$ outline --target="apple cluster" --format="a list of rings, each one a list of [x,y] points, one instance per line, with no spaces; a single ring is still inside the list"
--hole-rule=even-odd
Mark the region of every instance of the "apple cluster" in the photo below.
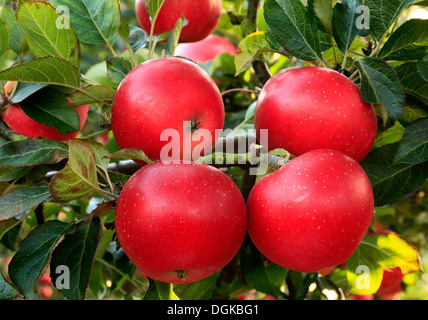
[[[269,144],[261,146],[267,150],[285,149],[296,157],[279,169],[261,178],[252,188],[246,201],[232,179],[220,169],[193,161],[194,149],[200,157],[213,147],[218,137],[215,130],[222,130],[225,122],[225,110],[222,96],[215,82],[196,62],[205,62],[220,52],[234,53],[235,48],[212,34],[219,21],[221,10],[221,0],[179,1],[166,1],[157,18],[153,33],[158,34],[172,29],[176,21],[183,13],[189,22],[181,34],[177,55],[189,58],[165,57],[145,61],[128,73],[118,87],[112,107],[111,123],[114,136],[121,149],[140,148],[153,162],[149,164],[136,160],[143,167],[130,178],[121,191],[117,204],[115,225],[119,242],[130,260],[149,278],[169,283],[189,283],[205,278],[226,266],[237,254],[247,234],[258,249],[267,259],[283,267],[300,272],[315,272],[344,262],[352,255],[366,233],[373,215],[374,197],[370,182],[360,163],[371,149],[377,134],[377,117],[373,106],[362,100],[358,86],[337,71],[320,67],[300,67],[284,69],[275,74],[264,86],[257,101],[254,118],[257,137],[263,129],[268,132]],[[63,140],[75,138],[78,132],[63,136],[27,117],[18,105],[10,105],[1,118],[14,131],[34,139],[33,131],[50,139]],[[162,152],[169,138],[163,135],[166,129],[176,133],[180,146],[174,162],[162,162]],[[152,29],[147,0],[136,0],[136,14],[142,28],[148,32]],[[82,127],[87,118],[88,105],[77,107]],[[197,137],[202,130],[211,133],[185,144],[188,136]]]
[[[156,161],[150,164],[139,162],[144,166],[130,178],[121,191],[116,210],[116,229],[119,241],[126,254],[143,273],[156,280],[171,283],[188,283],[202,279],[216,272],[228,264],[237,255],[247,233],[260,252],[269,260],[286,268],[302,272],[315,272],[344,262],[352,255],[366,233],[373,215],[374,197],[370,181],[359,163],[370,151],[377,134],[377,118],[373,106],[363,101],[357,86],[345,76],[333,70],[319,67],[302,67],[285,69],[274,75],[264,86],[257,102],[254,119],[256,132],[268,130],[269,146],[262,146],[268,150],[284,148],[296,157],[277,170],[261,178],[253,187],[246,202],[233,180],[218,168],[188,160],[186,149],[199,148],[201,157],[207,146],[214,146],[216,139],[214,131],[223,128],[225,113],[221,93],[212,78],[195,63],[176,57],[165,57],[147,61],[136,67],[124,78],[117,91],[112,110],[112,130],[120,148],[139,148]],[[169,142],[161,138],[163,131],[170,128],[174,129],[183,142],[186,135],[196,134],[203,129],[213,133],[211,139],[203,139],[181,148],[175,162],[164,162],[161,158],[161,149]],[[137,14],[143,28],[149,29],[146,1],[137,1]],[[159,33],[172,26],[164,24],[162,10],[176,10],[173,0],[164,4],[172,8],[162,8],[159,17]],[[187,33],[180,42],[192,42]],[[200,1],[199,11],[206,4],[214,1]],[[183,127],[183,122],[189,122],[191,126]],[[188,25],[192,27],[191,13]]]

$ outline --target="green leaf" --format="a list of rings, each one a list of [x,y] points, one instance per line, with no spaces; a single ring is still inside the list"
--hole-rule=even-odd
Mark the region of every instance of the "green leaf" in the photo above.
[[[0,59],[9,47],[9,37],[8,32],[1,18],[0,21]],[[0,289],[1,290],[1,287]],[[0,293],[1,295],[1,292]]]
[[[289,270],[287,275],[287,279],[286,281],[290,298],[296,300],[303,300],[306,298],[308,291],[310,285],[315,282],[317,277],[317,273],[303,273],[291,270]]]
[[[373,146],[374,148],[378,148],[388,144],[394,143],[399,141],[402,137],[404,133],[405,129],[399,121],[396,121],[395,124],[386,130],[382,132],[377,136]]]
[[[404,111],[402,115],[399,119],[400,123],[404,126],[406,126],[410,124],[419,119],[428,117],[428,108],[426,108],[423,104],[417,103],[413,101],[406,101],[406,105],[404,109]]]
[[[36,166],[44,164],[54,164],[63,159],[68,157],[67,145],[63,143],[52,140],[48,140],[44,139],[38,140],[24,139],[26,140],[12,141],[2,145],[0,148],[0,164],[7,166],[14,167]]]
[[[365,5],[367,5],[370,11],[370,29],[375,39],[379,41],[382,37],[389,29],[398,17],[401,12],[409,5],[416,0],[366,0]]]
[[[320,42],[318,28],[316,23],[311,17],[305,6],[298,0],[266,0],[264,3],[264,15],[266,22],[269,27],[269,32],[278,43],[286,50],[296,57],[306,61],[318,61],[322,60]]]
[[[104,85],[92,85],[83,88],[85,93],[81,91],[77,91],[71,94],[66,99],[67,104],[72,107],[76,107],[81,105],[98,103],[103,100],[107,104],[111,104],[114,99],[116,91],[112,87]],[[90,96],[86,95],[89,94]]]
[[[47,86],[47,84],[39,83],[30,83],[22,82],[18,84],[17,88],[13,96],[10,100],[12,104],[17,104],[21,102],[29,97],[33,94]]]
[[[105,214],[110,213],[108,212],[114,213],[115,208],[116,204],[116,201],[112,200],[114,201],[106,201],[99,203],[95,209],[90,212],[91,216],[94,217],[100,216]]]
[[[422,78],[426,81],[428,81],[428,54],[427,54],[417,63],[418,70]]]
[[[424,118],[416,121],[408,126],[405,131],[401,141],[400,141],[397,152],[395,156],[394,162],[398,164],[418,164],[423,162],[428,161],[428,118]]]
[[[386,145],[371,152],[368,155],[361,163],[369,178],[372,185],[375,199],[375,206],[379,207],[399,201],[403,199],[414,192],[425,182],[428,177],[428,162],[415,165],[409,164],[394,164],[394,160],[400,143]]]
[[[48,264],[50,259],[52,250],[64,239],[64,235],[74,231],[75,225],[54,220],[50,220],[32,230],[21,243],[20,247],[12,259],[9,265],[9,274],[12,281],[19,289],[27,299],[31,299],[35,298],[35,286]]]
[[[115,42],[118,36],[118,32],[122,23],[119,0],[102,1],[94,0],[49,0],[56,7],[62,5],[69,8],[69,19],[81,42],[91,44],[109,44],[111,47]]]
[[[235,56],[235,66],[236,70],[235,75],[238,75],[248,69],[256,58],[259,55],[266,52],[277,52],[274,46],[270,40],[266,31],[259,31],[249,35],[245,38],[238,44],[238,48],[237,52]]]
[[[32,169],[31,167],[17,167],[15,168],[10,168],[10,170],[3,172],[5,173],[0,173],[0,182],[6,182],[10,181],[17,180],[27,175]]]
[[[134,148],[130,148],[132,149],[122,149],[118,151],[111,154],[104,156],[107,158],[114,160],[128,160],[133,159],[142,160],[147,163],[151,163],[153,161],[147,156],[146,156],[144,152],[140,149]]]
[[[209,65],[209,68],[208,72],[211,76],[215,78],[218,77],[222,77],[233,76],[236,74],[235,61],[235,57],[228,53],[220,53],[210,62],[207,63],[211,65]]]
[[[156,21],[155,20],[165,1],[166,0],[149,0],[149,5],[148,10],[149,14],[152,19],[152,21]]]
[[[175,51],[177,46],[179,42],[180,35],[183,27],[184,27],[188,24],[188,20],[185,19],[184,15],[182,15],[176,22],[172,31],[168,38],[166,47],[167,51],[170,55],[170,56],[174,56]]]
[[[161,282],[148,278],[149,282],[149,287],[144,297],[144,300],[179,300],[179,299],[175,293],[174,293],[172,284],[165,283]]]
[[[121,25],[118,32],[121,38],[125,41],[127,40],[130,35],[131,32],[130,27],[127,21],[123,16],[121,13]]]
[[[6,0],[4,6],[1,11],[1,20],[3,20],[4,25],[8,33],[8,37],[9,47],[15,54],[19,56],[21,52],[21,43],[23,32],[17,21],[15,16],[16,0]]]
[[[311,0],[313,3],[314,12],[319,19],[323,25],[326,31],[330,34],[332,34],[332,25],[333,5],[333,1],[331,0]]]
[[[406,61],[422,59],[428,52],[428,20],[423,20],[413,19],[405,22],[390,36],[380,51],[378,56],[386,60]]]
[[[212,298],[215,288],[216,290],[217,281],[219,273],[214,274],[201,280],[187,284],[174,284],[173,289],[177,296],[182,300],[208,300]]]
[[[280,288],[284,283],[287,273],[287,269],[284,268],[272,263],[266,263],[258,250],[252,245],[242,250],[240,255],[241,267],[245,280],[250,286],[258,291],[271,295],[276,296],[280,295]]]
[[[418,63],[414,62],[407,62],[395,67],[395,70],[405,91],[406,95],[413,97],[427,105],[428,103],[428,81],[425,81],[418,69]]]
[[[36,57],[54,56],[59,57],[70,62],[78,69],[80,69],[81,50],[78,38],[72,27],[66,28],[60,28],[57,22],[61,16],[53,6],[47,2],[24,0],[20,2],[16,13],[16,17],[19,24],[23,30],[30,48]]]
[[[384,233],[372,234],[365,237],[355,252],[346,262],[346,268],[349,292],[355,294],[372,294],[377,291],[381,283],[384,269],[399,267],[404,274],[421,271],[421,264],[418,251],[415,246],[397,234],[392,232],[390,233]]]
[[[40,203],[46,200],[50,195],[48,186],[43,184],[36,184],[34,185],[17,189],[8,193],[7,193],[0,197],[0,221],[10,219],[18,216],[23,213],[25,213],[29,210],[36,206]]]
[[[388,127],[396,121],[403,112],[405,101],[404,91],[399,79],[394,70],[386,62],[379,58],[371,58],[367,57],[356,61],[356,65],[361,74],[361,96],[363,100],[369,103],[382,105],[386,110],[388,118]]]
[[[80,128],[80,122],[78,113],[76,109],[68,106],[66,99],[67,95],[61,93],[51,87],[47,87],[35,93],[20,103],[21,108],[27,116],[38,122],[48,126],[53,127],[57,130],[59,134],[65,134],[78,131]]]
[[[149,40],[146,33],[141,28],[133,26],[130,26],[130,34],[127,40],[133,51],[137,51],[137,50],[146,46]]]
[[[0,80],[7,81],[29,82],[36,83],[45,83],[57,85],[62,85],[76,88],[80,86],[80,72],[74,65],[67,61],[57,57],[46,57],[42,58],[37,58],[9,68],[1,72],[0,73]]]
[[[129,60],[119,57],[115,57],[111,58],[106,61],[107,69],[107,75],[110,81],[114,82],[115,83],[120,83],[123,79],[132,69],[132,65]]]
[[[332,24],[332,34],[336,42],[339,49],[342,53],[346,53],[351,45],[356,36],[358,31],[356,22],[358,15],[356,9],[359,6],[363,4],[362,0],[342,0],[342,2],[337,2],[333,9]]]
[[[1,220],[0,223],[0,239],[2,239],[3,235],[7,233],[8,231],[12,229],[20,223],[21,223],[21,220],[16,218],[10,218],[12,219],[5,220]],[[18,217],[21,218],[21,217],[22,216]]]
[[[81,141],[77,140],[69,140],[69,159],[67,165],[60,171],[54,175],[49,184],[50,193],[56,202],[68,202],[79,198],[99,188],[96,166],[96,160],[94,154],[88,145]]]
[[[11,284],[6,281],[0,271],[0,300],[10,300],[16,298],[19,294]]]
[[[106,170],[110,161],[109,159],[105,157],[105,156],[109,154],[108,150],[106,146],[100,143],[90,139],[80,139],[77,141],[80,141],[87,145],[90,148],[93,153],[95,157],[95,162],[97,166],[101,168]]]
[[[102,226],[99,218],[93,218],[88,221],[85,221],[78,224],[74,233],[65,236],[64,240],[58,245],[53,252],[50,266],[51,270],[51,278],[53,283],[57,283],[58,275],[55,271],[58,266],[67,266],[69,270],[69,288],[56,286],[62,294],[69,299],[74,300],[84,300],[91,273],[92,267],[95,259],[97,250],[102,238]]]

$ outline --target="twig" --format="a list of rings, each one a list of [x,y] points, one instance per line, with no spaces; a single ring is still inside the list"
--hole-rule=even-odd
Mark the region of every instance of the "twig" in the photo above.
[[[254,90],[239,88],[233,88],[235,89],[230,89],[225,91],[221,93],[222,97],[223,97],[228,94],[232,92],[241,92],[255,94],[259,94],[260,92],[260,90]]]

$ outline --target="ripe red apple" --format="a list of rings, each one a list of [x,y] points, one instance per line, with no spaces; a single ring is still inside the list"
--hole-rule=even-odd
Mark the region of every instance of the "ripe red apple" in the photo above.
[[[192,60],[199,63],[203,63],[214,59],[218,55],[222,53],[228,53],[235,56],[236,51],[236,47],[232,43],[225,39],[217,35],[211,34],[206,38],[202,40],[197,42],[187,43],[180,43],[177,47],[175,51],[175,56],[181,56]]]
[[[395,294],[404,290],[401,284],[403,280],[404,276],[404,275],[399,267],[392,267],[394,268],[384,269],[383,274],[383,276],[381,284],[376,294],[382,296],[387,296]]]
[[[251,190],[247,203],[248,211],[248,230],[253,243],[266,258],[283,267],[300,272],[315,272],[331,266],[340,264],[349,258],[362,240],[369,226],[374,210],[374,198],[370,181],[361,166],[350,157],[338,151],[317,149],[306,153],[292,160],[278,170],[260,179]]]
[[[130,178],[121,191],[117,205],[115,222],[118,239],[124,251],[133,263],[149,278],[168,283],[188,283],[202,279],[220,270],[235,256],[243,242],[246,232],[246,208],[244,200],[238,188],[228,176],[214,167],[193,162],[186,164],[165,164],[159,161],[143,167]]]
[[[47,299],[51,298],[53,294],[53,290],[51,286],[47,285],[43,285],[38,288],[38,292],[41,298],[46,299]]]
[[[345,76],[334,70],[320,67],[299,67],[285,69],[275,74],[266,84],[262,90],[257,103],[254,119],[257,135],[261,129],[268,129],[269,149],[282,148],[297,156],[315,149],[331,149],[340,151],[350,156],[359,162],[368,154],[375,140],[377,133],[377,118],[373,106],[363,101],[360,95],[359,87]]]
[[[76,107],[80,121],[80,130],[75,132],[64,134],[60,134],[57,129],[40,123],[32,119],[26,115],[19,105],[14,104],[8,106],[2,115],[2,119],[12,131],[32,139],[36,137],[45,137],[52,140],[62,141],[76,138],[86,121],[89,108],[88,104]]]
[[[203,39],[213,32],[217,26],[221,16],[222,4],[221,0],[200,0],[196,1],[192,0],[166,0],[160,10],[155,23],[154,30],[154,34],[157,35],[172,30],[178,19],[183,15],[189,23],[182,29],[179,42],[195,42]],[[135,10],[137,18],[142,29],[149,33],[151,29],[151,23],[150,16],[148,12],[148,8],[149,0],[136,0]]]
[[[204,151],[212,149],[217,139],[216,129],[221,130],[223,127],[225,114],[223,101],[219,90],[212,78],[200,67],[194,63],[180,58],[161,58],[147,61],[139,65],[126,75],[118,89],[113,103],[111,120],[113,133],[118,144],[122,149],[137,148],[142,149],[148,157],[160,160],[162,149],[174,141],[167,141],[166,136],[171,133],[172,140],[177,135],[179,153],[168,155],[172,158],[191,160],[191,154],[197,146],[198,155],[203,155]],[[186,123],[191,125],[184,128],[182,127]],[[188,143],[191,137],[193,135],[192,142]]]

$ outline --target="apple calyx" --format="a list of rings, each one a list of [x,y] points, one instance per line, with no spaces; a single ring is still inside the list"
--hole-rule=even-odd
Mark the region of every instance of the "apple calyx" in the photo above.
[[[183,282],[187,283],[187,281],[185,277],[187,277],[188,274],[187,271],[183,270],[177,270],[175,271],[177,274],[177,278],[180,280],[185,281]]]
[[[190,124],[190,129],[192,133],[197,132],[200,127],[201,127],[201,123],[196,120],[192,120]]]

